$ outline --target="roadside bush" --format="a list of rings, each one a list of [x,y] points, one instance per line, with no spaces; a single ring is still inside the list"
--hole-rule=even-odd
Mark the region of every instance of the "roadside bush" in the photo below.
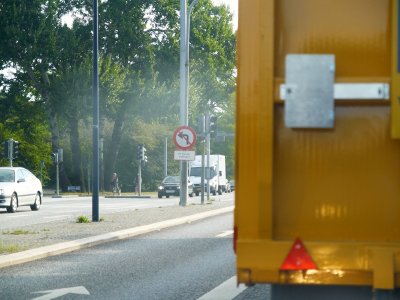
[[[86,216],[79,216],[76,221],[76,223],[89,223],[92,221]]]

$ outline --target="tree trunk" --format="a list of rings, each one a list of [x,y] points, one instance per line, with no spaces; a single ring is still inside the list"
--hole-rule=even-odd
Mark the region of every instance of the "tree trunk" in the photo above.
[[[51,133],[52,151],[53,153],[58,151],[60,147],[60,141],[59,130],[57,121],[57,117],[53,109],[52,109],[50,101],[48,100],[47,91],[41,96],[45,99],[45,106]],[[70,181],[65,171],[63,163],[62,162],[59,166],[59,171],[60,185],[62,190],[67,190],[67,186],[70,185]]]
[[[79,185],[82,191],[86,191],[82,167],[81,151],[80,147],[79,132],[79,121],[75,116],[71,116],[69,119],[70,138],[70,142],[72,155],[72,176],[74,185]]]
[[[123,133],[125,119],[125,115],[127,103],[126,101],[122,106],[116,119],[114,123],[113,131],[111,140],[110,144],[107,149],[106,154],[106,158],[104,161],[104,173],[106,179],[111,178],[112,172],[116,172],[115,167],[117,159]],[[109,190],[111,188],[110,184],[110,180],[107,180],[107,186]]]
[[[52,153],[57,152],[60,147],[60,138],[58,125],[56,113],[53,109],[50,99],[48,87],[50,86],[50,81],[46,71],[41,71],[42,79],[43,83],[37,80],[31,67],[29,66],[25,66],[25,70],[27,71],[28,75],[32,81],[32,83],[35,88],[40,94],[45,105],[45,110],[47,115],[50,128],[51,135],[52,149]],[[59,172],[61,188],[65,191],[70,182],[65,171],[63,164],[59,164]]]
[[[104,191],[108,189],[108,181],[109,179],[107,177],[107,184],[105,184],[105,177],[104,166],[105,162],[104,157],[104,128],[106,119],[104,115],[105,114],[101,114],[100,118],[99,145],[99,169],[100,191]]]

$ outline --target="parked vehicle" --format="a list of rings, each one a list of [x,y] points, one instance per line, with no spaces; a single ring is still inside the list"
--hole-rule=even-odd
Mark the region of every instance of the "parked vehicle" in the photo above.
[[[30,206],[31,209],[35,211],[39,210],[42,203],[42,185],[39,179],[29,171],[27,169],[20,167],[0,167],[0,208],[6,208],[8,212],[12,213],[16,212],[18,207],[23,206]]]
[[[180,176],[168,176],[163,179],[163,180],[161,184],[158,189],[158,198],[162,198],[164,195],[167,199],[171,196],[179,196],[180,194]],[[188,184],[188,188],[189,196],[191,197],[193,196],[192,185],[189,180]]]
[[[205,156],[205,191],[207,188],[207,179],[209,179],[210,189],[210,193],[216,195],[217,191],[221,196],[222,192],[227,192],[227,186],[225,160],[225,155],[210,155],[210,163],[207,167],[207,156]],[[201,179],[203,171],[202,166],[202,155],[196,155],[194,161],[190,162],[190,169],[189,178],[193,185],[193,192],[198,196],[201,191]]]

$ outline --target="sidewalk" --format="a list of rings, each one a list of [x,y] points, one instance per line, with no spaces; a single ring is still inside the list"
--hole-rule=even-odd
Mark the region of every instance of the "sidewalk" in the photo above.
[[[7,253],[0,253],[0,268],[29,261],[76,250],[94,245],[119,239],[122,239],[190,222],[215,215],[226,213],[233,210],[233,202],[214,201],[209,204],[200,205],[202,204],[189,205],[185,207],[176,206],[145,209],[101,215],[102,222],[86,223],[78,223],[69,220],[34,225],[5,230],[0,232],[0,249],[13,248],[19,251],[13,254]]]

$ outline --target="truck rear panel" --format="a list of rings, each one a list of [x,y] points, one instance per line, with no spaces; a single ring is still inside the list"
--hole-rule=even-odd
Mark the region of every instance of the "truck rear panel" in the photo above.
[[[249,284],[258,282],[319,284],[364,285],[382,289],[400,288],[400,104],[399,49],[398,45],[399,5],[397,0],[239,0],[238,71],[236,148],[236,198],[235,221],[238,281]],[[335,84],[380,84],[391,87],[389,97],[369,97],[355,98],[352,93],[334,100],[334,124],[332,128],[289,128],[285,122],[285,101],[281,91],[285,81],[285,62],[288,54],[334,55],[335,61]],[[301,240],[308,254],[317,267],[313,269],[282,270],[282,265],[297,238]]]

